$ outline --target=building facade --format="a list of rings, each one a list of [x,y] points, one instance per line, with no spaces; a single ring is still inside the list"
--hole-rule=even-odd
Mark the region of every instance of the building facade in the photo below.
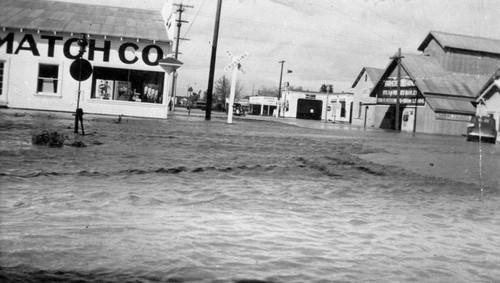
[[[500,40],[496,39],[484,38],[435,31],[431,31],[418,48],[422,53],[437,59],[441,67],[447,72],[469,74],[474,74],[490,76],[497,70],[500,65]]]
[[[249,114],[254,115],[269,116],[276,115],[276,112],[278,100],[277,97],[263,96],[251,96],[248,101],[249,109],[248,115]]]
[[[453,135],[462,135],[466,133],[467,125],[471,118],[476,112],[475,106],[478,93],[495,70],[500,62],[500,40],[479,38],[436,32],[431,32],[426,38],[419,48],[422,54],[403,54],[400,63],[400,89],[399,96],[400,104],[399,119],[395,118],[397,114],[396,107],[398,72],[398,59],[393,59],[388,66],[370,94],[371,97],[376,97],[377,101],[375,120],[375,126],[386,129],[396,129],[396,126],[403,131]],[[397,120],[400,124],[394,125]]]
[[[379,80],[385,70],[383,69],[364,67],[352,85],[353,95],[352,125],[374,127],[375,125],[375,114],[376,98],[369,96],[375,84]]]
[[[500,70],[499,68],[492,77],[488,81],[480,91],[477,100],[477,109],[476,116],[489,116],[495,119],[497,133],[500,133]],[[500,142],[500,134],[497,134],[497,142]]]
[[[164,9],[164,17],[160,12],[48,1],[18,0],[8,1],[0,14],[4,20],[1,24],[0,39],[0,66],[1,78],[0,103],[6,107],[30,109],[73,112],[78,107],[87,113],[163,118],[167,118],[168,104],[169,74],[160,66],[160,62],[172,49],[172,43],[167,34],[168,16],[168,8]],[[80,50],[85,52],[81,57],[90,63],[90,69],[83,67],[83,73],[88,72],[88,79],[83,80],[76,60],[80,57]],[[84,50],[80,47],[83,39],[88,42]],[[171,5],[167,0],[165,5]]]
[[[333,122],[344,122],[349,123],[351,120],[353,101],[353,93],[348,92],[330,93],[285,90],[283,93],[283,106],[282,117],[289,118],[293,118],[319,120],[326,120]]]

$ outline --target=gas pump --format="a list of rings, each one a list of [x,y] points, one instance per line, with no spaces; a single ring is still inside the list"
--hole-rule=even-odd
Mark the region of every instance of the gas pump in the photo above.
[[[402,120],[401,131],[404,131],[409,132],[413,131],[415,115],[415,108],[405,108],[403,111],[402,116]]]

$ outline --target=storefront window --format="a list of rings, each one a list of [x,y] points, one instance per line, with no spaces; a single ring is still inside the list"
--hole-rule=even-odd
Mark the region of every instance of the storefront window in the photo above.
[[[58,65],[44,64],[39,64],[38,76],[37,91],[39,93],[57,93],[58,79],[59,67]]]
[[[94,67],[91,98],[95,99],[128,101],[135,102],[157,103],[162,104],[163,92],[164,72],[159,72],[135,70],[113,68],[99,67]]]

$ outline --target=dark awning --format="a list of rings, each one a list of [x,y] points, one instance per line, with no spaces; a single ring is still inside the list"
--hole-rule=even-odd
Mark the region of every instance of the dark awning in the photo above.
[[[429,97],[425,97],[427,102],[434,111],[434,112],[449,113],[466,114],[471,115],[475,115],[476,111],[475,107],[472,105],[472,101],[460,100],[447,98]]]

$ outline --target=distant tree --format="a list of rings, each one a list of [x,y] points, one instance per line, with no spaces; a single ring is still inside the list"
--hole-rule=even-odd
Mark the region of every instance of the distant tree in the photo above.
[[[262,86],[260,90],[257,91],[257,96],[264,96],[273,97],[277,97],[279,96],[279,92],[277,87],[267,88],[269,87]]]
[[[230,80],[226,76],[222,76],[215,82],[214,87],[214,96],[213,101],[216,102],[221,101],[219,100],[224,100],[225,97],[229,96],[230,92]]]
[[[291,86],[288,88],[292,91],[304,91],[302,87],[302,86],[297,87],[293,86]]]
[[[193,93],[189,98],[193,104],[194,103],[196,102],[200,99],[200,95],[198,93],[194,92]]]
[[[329,85],[328,86],[328,93],[333,93],[333,85],[331,84]]]
[[[229,98],[231,89],[231,79],[225,76],[222,76],[215,82],[214,87],[214,96],[213,103],[216,105],[220,105],[217,107],[224,107],[226,99],[227,98]],[[235,96],[235,101],[239,99],[242,96],[243,92],[243,87],[239,81],[236,81]]]
[[[322,84],[320,88],[319,92],[326,93],[327,93],[327,85],[326,84]]]

